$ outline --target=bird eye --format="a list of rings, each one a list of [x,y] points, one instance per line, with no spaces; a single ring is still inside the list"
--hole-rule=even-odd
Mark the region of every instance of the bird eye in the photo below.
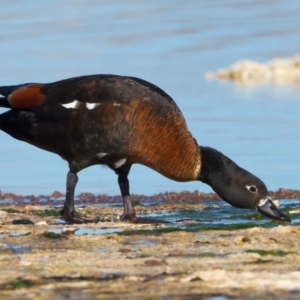
[[[257,191],[257,187],[252,185],[250,186],[246,186],[247,189],[252,193],[256,193]]]

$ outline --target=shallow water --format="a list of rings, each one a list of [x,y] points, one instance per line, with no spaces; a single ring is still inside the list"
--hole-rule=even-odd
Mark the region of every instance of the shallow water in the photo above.
[[[299,113],[300,109],[299,86],[262,86],[247,88],[228,82],[209,82],[204,79],[205,72],[227,66],[245,57],[262,62],[278,56],[287,57],[298,54],[300,39],[299,24],[300,3],[296,0],[278,1],[255,1],[219,0],[214,2],[189,0],[185,1],[113,1],[64,1],[38,2],[32,1],[2,2],[0,14],[0,33],[1,49],[0,76],[2,85],[30,82],[48,82],[83,74],[106,73],[140,77],[156,84],[172,96],[184,113],[190,129],[200,144],[212,146],[222,151],[242,166],[263,179],[271,191],[282,187],[299,189],[298,175],[300,170],[299,143],[300,123]],[[4,192],[11,192],[27,194],[48,194],[56,190],[64,192],[67,164],[58,157],[15,140],[0,132],[0,189]],[[153,194],[157,192],[191,190],[211,191],[209,187],[198,182],[186,183],[173,182],[142,166],[134,166],[130,175],[132,193]],[[107,169],[96,167],[80,172],[77,193],[84,192],[119,194],[115,173]]]
[[[138,217],[162,221],[168,223],[160,223],[155,226],[151,225],[140,228],[141,227],[130,226],[130,229],[126,229],[108,225],[104,228],[99,223],[99,228],[81,227],[73,232],[76,236],[89,235],[99,235],[116,233],[122,235],[141,234],[147,236],[147,234],[161,233],[177,231],[186,231],[199,232],[206,230],[229,230],[244,229],[256,227],[267,228],[272,228],[280,225],[283,226],[291,225],[300,226],[300,213],[298,200],[292,199],[280,200],[280,210],[291,217],[293,223],[288,223],[270,219],[253,210],[233,208],[223,201],[202,201],[204,209],[187,208],[183,209],[178,209],[173,212],[164,212],[141,214],[137,211]],[[58,221],[56,225],[48,229],[48,232],[60,235],[63,234],[65,229],[56,226],[67,224],[62,221]],[[146,238],[142,243],[150,243]],[[17,235],[22,235],[24,232],[18,232]],[[199,237],[203,237],[201,233],[198,233]]]
[[[203,201],[203,204],[206,206],[204,210],[197,210],[191,209],[179,210],[173,213],[167,213],[147,215],[143,217],[152,217],[161,220],[171,222],[162,228],[154,229],[154,231],[163,232],[165,230],[178,230],[193,231],[197,232],[203,230],[224,230],[243,229],[257,227],[271,228],[280,225],[290,225],[290,223],[286,223],[279,221],[270,219],[252,210],[234,208],[222,201]],[[299,202],[298,200],[285,200],[280,202],[280,210],[286,213],[288,213],[292,219],[292,224],[298,226],[300,225],[300,212],[289,214],[290,211],[294,211]]]

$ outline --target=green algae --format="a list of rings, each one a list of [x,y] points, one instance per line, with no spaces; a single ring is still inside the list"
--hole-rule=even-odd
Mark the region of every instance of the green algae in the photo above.
[[[181,228],[177,227],[165,227],[163,228],[142,229],[126,230],[125,230],[122,232],[117,232],[115,233],[122,236],[135,235],[157,235],[165,233],[175,232],[180,231],[185,231]]]
[[[21,213],[21,211],[13,208],[1,208],[0,210],[10,214],[13,213]]]
[[[59,212],[58,212],[54,210],[47,209],[43,210],[38,210],[30,211],[31,214],[43,217],[45,216],[50,217],[59,217],[61,216]]]
[[[28,236],[32,234],[32,233],[31,231],[27,231],[25,232],[14,232],[9,234],[9,237],[13,237]]]
[[[51,231],[47,231],[43,233],[42,232],[42,236],[46,238],[53,239],[58,239],[63,237],[64,236],[60,233],[58,233]]]
[[[24,279],[20,278],[16,278],[18,279],[8,282],[1,287],[0,285],[0,288],[5,289],[11,290],[20,289],[28,288],[28,287],[32,286],[32,282],[29,280]]]
[[[244,252],[249,253],[256,253],[262,256],[272,255],[273,256],[281,256],[279,257],[285,256],[291,254],[293,254],[293,252],[289,252],[281,250],[269,250],[253,249],[249,249]]]
[[[125,230],[122,232],[117,232],[118,235],[152,235],[183,231],[188,232],[213,231],[221,230],[236,231],[234,230],[248,229],[259,226],[256,222],[233,223],[227,222],[216,224],[213,222],[209,223],[199,223],[187,224],[183,223],[176,227],[172,224],[165,227],[145,229],[141,229]],[[267,228],[272,228],[276,226],[276,221],[271,221],[260,225],[260,227]]]
[[[204,253],[200,253],[198,256],[203,258],[207,257],[211,257],[212,258],[217,257],[224,256],[224,254],[218,254],[211,252],[202,252]]]

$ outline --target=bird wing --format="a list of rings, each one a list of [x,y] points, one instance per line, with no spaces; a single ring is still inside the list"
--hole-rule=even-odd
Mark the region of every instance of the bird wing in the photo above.
[[[138,78],[113,75],[90,75],[86,76],[76,77],[46,84],[38,83],[34,83],[11,86],[0,87],[0,94],[6,98],[0,102],[0,106],[5,107],[11,107],[15,109],[24,109],[47,103],[58,103],[66,106],[66,107],[74,105],[75,101],[86,103],[91,105],[99,103],[111,102],[120,104],[127,103],[135,98],[142,99],[146,97],[153,99],[157,99],[160,101],[166,101],[173,106],[176,110],[180,111],[173,99],[165,92],[156,86],[144,80]],[[5,101],[10,104],[5,106]]]

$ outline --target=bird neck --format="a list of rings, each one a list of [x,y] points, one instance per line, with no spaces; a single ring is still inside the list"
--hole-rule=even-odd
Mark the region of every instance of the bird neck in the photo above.
[[[213,148],[200,146],[201,166],[198,179],[203,182],[211,186],[214,191],[222,198],[226,198],[223,192],[225,187],[230,185],[232,179],[230,175],[239,167],[229,158]]]

